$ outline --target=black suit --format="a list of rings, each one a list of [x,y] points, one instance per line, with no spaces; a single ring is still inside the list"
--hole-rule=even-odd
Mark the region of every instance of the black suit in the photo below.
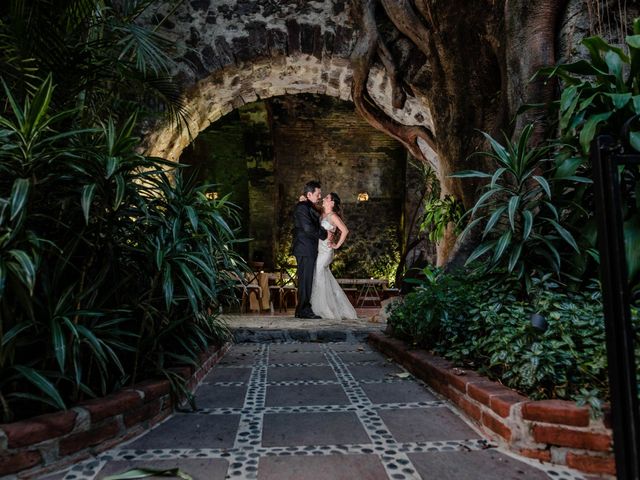
[[[309,316],[314,314],[310,302],[314,271],[318,252],[318,241],[327,239],[327,231],[320,226],[320,216],[314,207],[312,201],[306,200],[297,204],[294,211],[294,225],[293,254],[296,258],[297,262],[298,290],[298,305],[296,311],[296,316]]]

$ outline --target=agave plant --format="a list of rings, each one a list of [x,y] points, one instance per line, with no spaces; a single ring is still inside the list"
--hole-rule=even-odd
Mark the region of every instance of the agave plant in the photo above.
[[[560,273],[563,254],[568,247],[576,252],[580,251],[572,233],[563,225],[567,211],[556,206],[552,193],[556,184],[567,181],[589,183],[589,179],[563,173],[567,171],[555,167],[549,159],[552,148],[550,145],[534,147],[529,146],[535,125],[529,124],[523,130],[517,142],[511,142],[506,136],[504,146],[486,133],[483,133],[493,151],[479,153],[490,157],[497,162],[498,168],[492,173],[476,171],[463,171],[453,175],[459,178],[481,178],[489,181],[472,209],[465,216],[470,216],[470,221],[461,235],[465,235],[483,221],[482,241],[468,258],[467,265],[479,259],[483,261],[480,267],[487,270],[503,269],[515,274],[529,291],[533,274]]]

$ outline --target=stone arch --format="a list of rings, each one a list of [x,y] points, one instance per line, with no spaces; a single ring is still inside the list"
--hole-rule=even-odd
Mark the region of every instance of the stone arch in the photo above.
[[[349,10],[344,1],[312,2],[257,0],[230,0],[226,2],[211,2],[207,0],[194,0],[184,4],[162,25],[162,34],[174,40],[181,56],[172,75],[181,82],[189,118],[188,128],[181,131],[167,123],[150,126],[145,135],[146,153],[175,161],[194,137],[222,116],[243,104],[280,95],[311,93],[328,95],[350,101],[354,67],[350,57],[356,41]],[[372,71],[368,80],[367,88],[371,96],[387,114],[402,125],[421,126],[433,131],[431,115],[424,102],[409,97],[401,110],[392,106],[392,86],[385,70],[380,68]],[[425,144],[421,144],[425,157],[437,168],[436,153]]]

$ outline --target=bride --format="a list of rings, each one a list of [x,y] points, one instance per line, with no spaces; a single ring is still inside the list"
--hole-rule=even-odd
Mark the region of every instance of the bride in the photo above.
[[[339,248],[344,243],[349,232],[340,215],[340,197],[333,192],[324,197],[322,203],[323,213],[321,217],[321,226],[332,233],[327,240],[320,240],[319,244],[311,295],[311,304],[315,313],[323,318],[342,319],[357,319],[357,313],[331,272],[330,268],[334,255],[334,250]]]

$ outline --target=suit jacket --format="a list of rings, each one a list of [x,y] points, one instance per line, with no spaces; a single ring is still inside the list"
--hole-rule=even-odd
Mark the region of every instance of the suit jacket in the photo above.
[[[294,225],[293,256],[311,256],[316,257],[318,250],[318,241],[323,240],[327,238],[327,231],[320,226],[320,215],[316,210],[311,202],[307,200],[297,204],[294,210]]]

